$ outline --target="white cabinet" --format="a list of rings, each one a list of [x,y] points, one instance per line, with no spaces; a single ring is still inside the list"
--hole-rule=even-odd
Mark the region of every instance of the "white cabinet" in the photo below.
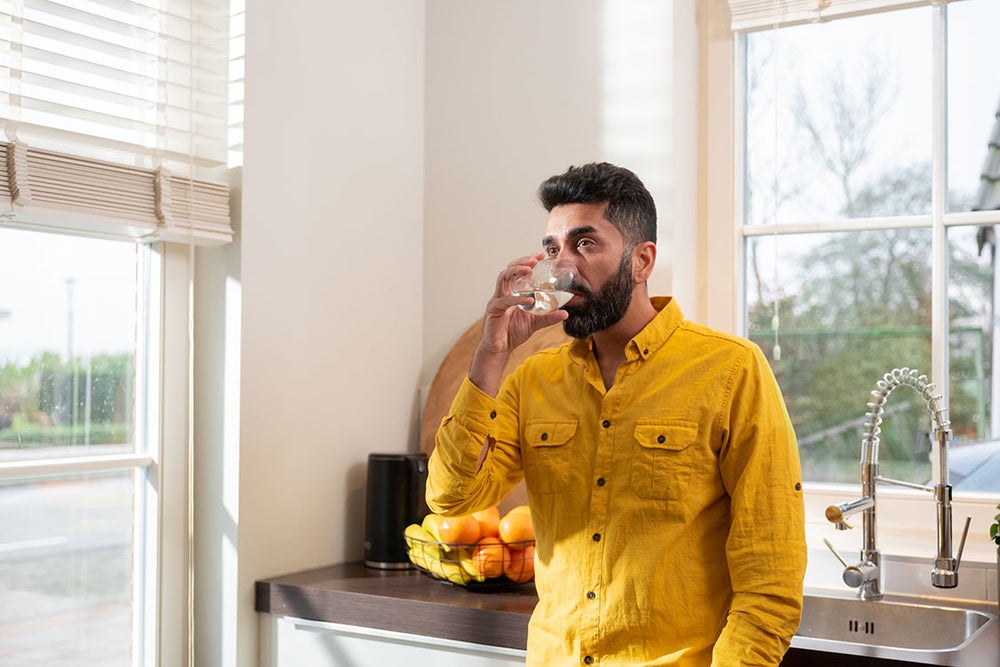
[[[260,667],[382,667],[396,665],[446,667],[507,667],[525,664],[525,651],[340,624],[305,620],[291,617],[269,614],[260,614],[261,651]]]

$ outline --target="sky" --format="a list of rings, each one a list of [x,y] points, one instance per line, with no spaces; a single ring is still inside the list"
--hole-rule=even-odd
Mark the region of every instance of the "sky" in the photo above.
[[[934,7],[919,8],[749,34],[751,63],[761,62],[749,87],[748,135],[751,142],[755,211],[755,222],[771,223],[774,219],[772,182],[776,176],[783,192],[798,192],[794,198],[784,198],[777,215],[780,222],[817,222],[841,216],[840,184],[831,177],[797,121],[809,117],[821,127],[828,144],[833,147],[835,106],[846,99],[849,107],[863,103],[865,85],[875,81],[876,99],[882,107],[877,127],[864,144],[866,159],[857,172],[856,188],[864,175],[901,174],[906,167],[931,162],[933,145],[934,71]],[[977,191],[1000,98],[1000,42],[995,37],[996,26],[1000,26],[1000,3],[995,0],[972,0],[948,5],[948,92],[947,125],[949,190],[968,201]],[[799,90],[804,91],[809,103],[806,114],[792,111]],[[847,139],[863,136],[857,128],[839,131]],[[842,77],[843,90],[836,90],[838,74]],[[777,118],[773,110],[776,98],[779,110]],[[929,209],[911,213],[929,214]]]
[[[0,363],[13,359],[23,360],[42,351],[57,352],[65,358],[71,346],[74,356],[83,356],[134,351],[137,260],[137,247],[135,243],[81,238],[3,228],[0,224]]]

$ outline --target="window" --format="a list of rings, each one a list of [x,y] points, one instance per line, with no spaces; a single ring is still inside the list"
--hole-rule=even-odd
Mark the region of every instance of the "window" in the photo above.
[[[798,437],[806,480],[856,483],[869,392],[884,373],[896,368],[917,369],[933,382],[948,408],[954,440],[948,455],[951,480],[957,491],[1000,491],[1000,368],[994,373],[999,296],[995,258],[995,227],[1000,221],[1000,73],[990,64],[1000,61],[1000,47],[991,30],[1000,23],[1000,4],[989,0],[966,0],[904,8],[783,25],[791,17],[773,16],[741,29],[738,38],[738,146],[737,217],[741,241],[742,330],[766,352],[784,393]],[[918,393],[902,388],[889,400],[879,436],[883,475],[922,484],[932,479],[929,413]]]
[[[144,582],[134,576],[133,562],[140,562],[144,545],[132,509],[143,504],[150,457],[144,455],[144,439],[136,439],[137,389],[142,386],[140,338],[136,304],[143,289],[141,277],[143,247],[133,242],[98,240],[0,228],[0,453],[4,466],[0,487],[0,595],[5,601],[0,619],[0,653],[9,665],[61,665],[89,661],[109,665],[129,665],[135,650],[132,606]]]

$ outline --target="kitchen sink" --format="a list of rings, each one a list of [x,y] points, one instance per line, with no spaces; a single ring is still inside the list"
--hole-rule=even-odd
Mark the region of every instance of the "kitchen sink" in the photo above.
[[[893,600],[865,601],[858,598],[808,594],[804,597],[801,623],[791,646],[817,650],[892,658],[925,664],[976,665],[995,664],[1000,657],[1000,632],[996,615],[981,611],[951,606],[940,606]]]

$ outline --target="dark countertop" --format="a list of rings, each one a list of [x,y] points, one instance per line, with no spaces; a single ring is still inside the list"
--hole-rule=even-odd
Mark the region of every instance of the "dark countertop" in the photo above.
[[[359,562],[326,567],[257,581],[255,589],[255,611],[309,620],[330,622],[522,650],[526,647],[528,619],[538,599],[532,584],[528,584],[498,591],[472,591],[436,580],[416,570],[376,570]],[[828,653],[791,647],[782,663],[782,667],[911,667],[915,664],[863,656]]]
[[[528,619],[537,601],[533,585],[527,584],[502,590],[473,592],[454,585],[436,580],[416,570],[380,570],[366,567],[361,562],[327,567],[258,581],[255,590],[255,611],[318,621],[332,622],[524,650],[526,645]]]

